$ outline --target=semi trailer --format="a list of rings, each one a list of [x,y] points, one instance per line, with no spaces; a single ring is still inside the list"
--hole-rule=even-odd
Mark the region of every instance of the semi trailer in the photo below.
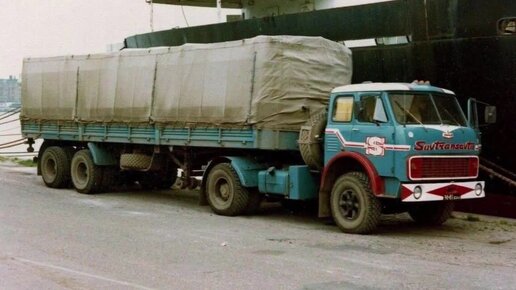
[[[284,36],[259,36],[250,39],[210,44],[186,44],[181,46],[144,49],[128,49],[113,53],[25,59],[23,69],[21,122],[22,134],[32,143],[38,138],[44,140],[38,154],[38,172],[47,186],[53,188],[73,187],[80,193],[91,194],[107,190],[124,182],[137,183],[144,188],[170,188],[179,177],[183,187],[200,187],[200,200],[219,215],[234,216],[255,212],[264,198],[279,200],[317,200],[319,217],[331,217],[343,232],[364,234],[374,232],[383,213],[407,211],[416,222],[427,224],[441,224],[450,216],[455,200],[485,197],[485,182],[478,180],[480,140],[476,100],[470,100],[465,115],[452,91],[432,86],[428,82],[351,84],[352,59],[350,50],[343,45],[320,37]],[[496,111],[493,107],[485,107],[486,121],[494,120]],[[200,171],[202,178],[199,185],[193,176]]]

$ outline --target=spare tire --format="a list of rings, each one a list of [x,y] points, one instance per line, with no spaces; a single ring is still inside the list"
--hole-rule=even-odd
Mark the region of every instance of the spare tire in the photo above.
[[[300,152],[304,161],[311,169],[320,170],[323,168],[324,159],[323,152],[323,143],[324,131],[326,126],[327,116],[326,112],[312,115],[305,125],[301,127],[298,141]]]
[[[152,160],[152,156],[147,155],[143,154],[121,154],[120,161],[120,167],[124,169],[135,170],[144,170],[150,167]]]

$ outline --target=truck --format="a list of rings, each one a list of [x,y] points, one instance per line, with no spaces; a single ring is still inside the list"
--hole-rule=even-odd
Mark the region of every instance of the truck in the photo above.
[[[478,102],[470,100],[465,115],[452,91],[431,85],[427,82],[351,84],[352,52],[342,44],[319,37],[283,36],[260,36],[245,40],[206,44],[186,44],[181,46],[123,50],[115,53],[24,59],[22,78],[21,130],[31,147],[35,139],[44,139],[37,156],[38,171],[47,187],[55,188],[73,187],[79,193],[92,194],[108,190],[124,183],[138,184],[145,189],[168,189],[180,178],[181,188],[200,188],[200,203],[209,205],[217,215],[236,216],[255,212],[264,198],[274,200],[317,201],[319,217],[332,219],[344,233],[373,234],[383,213],[408,212],[417,223],[439,225],[449,218],[455,200],[485,197],[485,181],[478,181],[480,144]],[[496,117],[496,109],[488,105],[485,109],[485,121],[492,122]]]

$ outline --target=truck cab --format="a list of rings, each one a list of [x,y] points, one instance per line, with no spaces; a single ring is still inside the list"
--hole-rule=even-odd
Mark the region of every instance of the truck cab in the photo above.
[[[379,212],[389,204],[407,210],[416,221],[435,224],[444,222],[451,213],[453,200],[485,197],[485,182],[477,180],[479,169],[480,137],[472,122],[465,115],[452,91],[432,86],[427,81],[413,83],[370,83],[349,85],[335,88],[331,94],[323,145],[324,165],[322,171],[319,208],[321,217],[332,215],[338,225],[345,231],[366,231],[377,223]]]

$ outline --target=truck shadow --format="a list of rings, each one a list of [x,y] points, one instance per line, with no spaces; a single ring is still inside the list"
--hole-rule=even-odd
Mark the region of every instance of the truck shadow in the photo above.
[[[264,201],[256,212],[252,214],[242,216],[239,218],[256,219],[262,219],[277,223],[280,222],[295,226],[311,227],[314,230],[336,233],[341,232],[331,219],[321,219],[317,217],[317,204],[313,202],[293,203],[272,202]],[[448,222],[441,226],[425,226],[417,224],[411,220],[407,214],[396,214],[394,215],[382,215],[381,221],[377,230],[374,235],[378,236],[395,237],[411,236],[454,237],[460,238],[460,236],[465,235],[474,231],[478,231],[478,226],[470,227],[471,223],[460,219],[452,218]],[[147,190],[136,188],[113,191],[98,195],[98,197],[111,197],[115,198],[120,197],[130,201],[173,206],[202,213],[213,214],[209,206],[200,206],[199,201],[199,190],[180,190],[176,189],[168,190]]]

